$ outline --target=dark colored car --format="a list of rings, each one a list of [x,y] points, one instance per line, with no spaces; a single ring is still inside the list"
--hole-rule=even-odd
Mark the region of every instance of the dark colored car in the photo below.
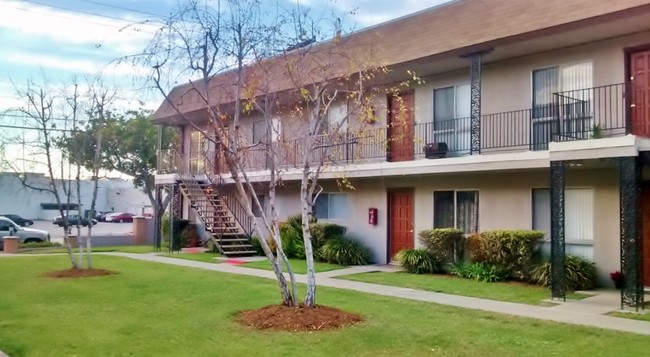
[[[69,228],[70,227],[75,226],[78,224],[82,226],[88,226],[89,222],[90,222],[88,219],[75,214],[76,215],[69,215],[67,219]],[[59,216],[53,219],[53,224],[60,226],[58,227],[62,227],[64,226],[64,222],[63,218]],[[98,223],[97,219],[92,219],[92,224],[94,225]]]
[[[136,215],[129,213],[113,213],[115,214],[108,215],[106,218],[106,222],[122,223],[125,222],[133,222],[133,217]]]
[[[101,211],[94,217],[100,222],[106,222],[106,218],[107,216],[112,214],[116,212],[113,211]]]
[[[25,227],[27,227],[33,225],[33,221],[28,219],[22,218],[21,216],[14,214],[0,214],[1,217],[4,217],[9,219],[20,226]]]

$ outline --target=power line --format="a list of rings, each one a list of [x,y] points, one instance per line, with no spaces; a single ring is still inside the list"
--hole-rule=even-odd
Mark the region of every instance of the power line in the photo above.
[[[41,131],[42,129],[43,128],[38,128],[22,126],[8,125],[0,124],[0,128],[15,129],[30,130],[34,130]],[[73,132],[78,131],[80,130],[65,129],[49,128],[48,131],[67,132]]]
[[[112,19],[121,21],[125,21],[125,19],[108,15],[105,15],[87,11],[76,9],[74,9],[62,6],[42,3],[36,1],[30,0],[24,0],[22,1],[42,6],[54,8],[67,11],[75,12],[83,14]]]
[[[134,9],[119,6],[100,2],[99,1],[87,0],[79,0],[87,3],[94,4],[106,7],[111,8],[117,9],[129,12],[137,13],[156,17],[160,18],[164,18],[164,16],[157,14],[152,13]]]

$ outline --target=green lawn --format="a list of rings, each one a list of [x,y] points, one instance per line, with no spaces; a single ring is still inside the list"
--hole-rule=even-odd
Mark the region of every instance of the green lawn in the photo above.
[[[305,260],[301,259],[289,259],[292,268],[295,274],[307,274],[307,265]],[[315,262],[315,270],[317,273],[324,272],[346,268],[347,267],[338,265],[325,263]],[[265,259],[263,260],[246,263],[242,265],[244,267],[267,270],[273,270],[268,260]],[[285,272],[286,270],[286,264],[285,266]]]
[[[640,313],[626,312],[612,312],[607,315],[625,318],[644,321],[648,321],[650,322],[650,309],[650,302],[646,302],[645,305],[645,310]]]
[[[136,253],[150,253],[154,251],[152,245],[135,245],[133,246],[112,246],[96,247],[92,247],[92,252],[113,252]],[[68,251],[64,248],[60,247],[47,247],[45,248],[28,248],[22,249],[18,252],[24,254],[46,254],[61,253],[65,253]],[[77,250],[75,248],[75,253]]]
[[[512,283],[484,283],[452,276],[438,275],[418,275],[399,272],[398,273],[371,272],[336,277],[342,279],[409,288],[458,295],[536,305],[547,305],[543,300],[550,298],[550,293],[548,289],[531,285]],[[582,299],[590,295],[571,293],[566,298],[575,299]]]
[[[368,319],[365,323],[342,330],[314,333],[259,332],[239,325],[233,320],[236,312],[279,302],[275,281],[106,256],[97,256],[95,263],[99,267],[115,270],[120,274],[104,277],[70,280],[44,278],[43,273],[68,267],[65,256],[36,256],[32,257],[0,258],[0,271],[12,274],[0,274],[2,313],[0,321],[0,349],[13,357],[30,356],[243,356],[247,355],[274,356],[404,356],[457,355],[522,356],[554,355],[593,356],[604,355],[641,356],[647,354],[648,337],[644,336],[527,319],[321,287],[318,291],[319,303],[362,314]]]
[[[216,263],[220,263],[224,261],[214,259],[221,256],[220,254],[211,252],[202,252],[200,253],[185,253],[163,254],[159,254],[159,255],[167,257],[182,259],[197,261],[203,262]]]

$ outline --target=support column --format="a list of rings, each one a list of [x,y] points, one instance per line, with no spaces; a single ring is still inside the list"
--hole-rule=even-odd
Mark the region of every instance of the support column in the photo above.
[[[169,238],[168,242],[169,250],[169,254],[172,254],[174,251],[174,228],[175,224],[174,223],[176,211],[176,198],[177,200],[176,193],[176,185],[170,185],[170,194],[171,196],[169,210],[169,225],[170,223],[169,232]]]
[[[463,58],[467,58],[471,61],[470,70],[470,79],[471,87],[470,100],[470,154],[480,154],[481,148],[481,88],[482,62],[483,56],[490,52],[492,50],[485,50],[462,56]]]
[[[640,162],[637,157],[620,157],[619,162],[620,206],[620,255],[621,271],[623,275],[623,282],[621,290],[621,308],[630,307],[637,309],[643,308],[644,298],[642,275],[642,249],[640,197],[641,191],[641,171]]]
[[[162,194],[164,187],[161,185],[155,185],[155,195],[154,218],[154,241],[153,243],[155,252],[161,252],[161,245],[162,237],[161,233],[162,221],[162,216],[164,213],[165,209],[162,205]]]
[[[551,161],[551,186],[550,190],[551,200],[551,285],[552,299],[559,299],[566,300],[565,254],[565,189],[566,161]]]

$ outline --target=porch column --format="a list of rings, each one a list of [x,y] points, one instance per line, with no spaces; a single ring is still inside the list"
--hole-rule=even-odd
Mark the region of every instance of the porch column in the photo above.
[[[172,184],[169,188],[169,193],[171,196],[169,206],[169,225],[170,223],[169,232],[168,251],[171,255],[174,251],[174,223],[176,211],[176,203],[177,199],[176,194],[176,185]]]
[[[492,50],[485,50],[462,56],[462,57],[467,58],[471,61],[470,70],[470,80],[471,86],[470,101],[470,154],[480,154],[481,146],[481,125],[480,121],[481,117],[481,87],[482,65],[482,57]]]
[[[566,300],[565,263],[565,173],[567,165],[565,161],[551,161],[551,185],[550,189],[551,201],[551,285],[552,299],[559,299]]]
[[[153,243],[155,252],[161,252],[161,228],[162,216],[165,210],[165,207],[162,207],[162,199],[163,185],[156,185],[155,190],[154,221],[154,241]]]
[[[642,275],[642,248],[640,198],[641,190],[640,186],[641,178],[641,169],[638,157],[619,157],[620,211],[620,257],[621,271],[623,275],[623,282],[621,290],[621,308],[630,307],[637,309],[643,308],[644,298]]]

